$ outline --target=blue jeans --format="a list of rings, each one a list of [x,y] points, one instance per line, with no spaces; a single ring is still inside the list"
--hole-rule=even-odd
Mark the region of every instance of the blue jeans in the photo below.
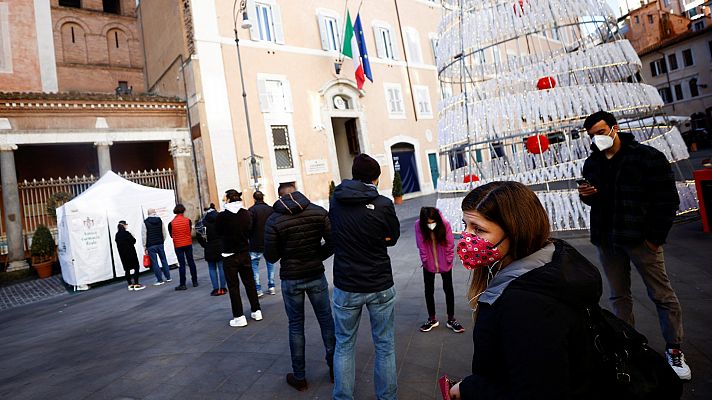
[[[297,379],[305,379],[305,346],[304,323],[304,312],[305,294],[308,296],[321,329],[321,334],[326,352],[325,358],[328,365],[332,367],[335,348],[335,338],[334,323],[331,312],[328,283],[323,272],[318,278],[297,280],[281,280],[281,287],[285,310],[289,320],[289,339],[293,373]]]
[[[178,259],[179,265],[179,269],[180,285],[185,287],[186,281],[186,257],[187,259],[187,263],[190,269],[191,279],[193,284],[197,284],[198,280],[197,274],[197,270],[193,255],[193,250],[192,245],[185,246],[174,248]]]
[[[163,244],[159,244],[147,247],[148,254],[151,260],[152,268],[158,282],[163,281],[161,273],[162,272],[166,279],[171,279],[169,266],[167,262]],[[159,267],[157,258],[161,257],[160,258],[162,266],[163,267]]]
[[[264,254],[260,252],[249,252],[250,255],[254,278],[256,286],[257,291],[260,292],[261,288],[259,276],[259,267],[260,259]],[[268,282],[268,287],[271,288],[275,287],[274,276],[274,264],[270,263],[265,260],[267,268]]]
[[[207,261],[208,265],[209,273],[210,278],[213,289],[227,288],[226,283],[223,267],[222,259],[218,261]]]
[[[374,382],[377,400],[391,400],[397,398],[397,377],[396,370],[394,310],[395,300],[395,286],[383,291],[374,293],[353,293],[334,288],[333,299],[334,316],[336,336],[336,346],[334,362],[335,385],[333,391],[333,400],[353,399],[355,380],[355,343],[363,306],[365,305],[369,312],[372,338],[375,349]]]

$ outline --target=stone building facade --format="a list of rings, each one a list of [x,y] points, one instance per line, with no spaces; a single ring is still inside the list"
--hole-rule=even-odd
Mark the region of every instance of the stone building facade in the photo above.
[[[146,94],[144,57],[134,0],[0,0],[0,171],[2,199],[0,203],[0,260],[9,264],[8,270],[26,267],[27,250],[34,223],[28,223],[28,219],[44,217],[44,199],[29,199],[23,193],[22,182],[71,176],[100,176],[107,171],[124,172],[144,170],[168,170],[174,182],[178,200],[186,205],[188,215],[195,219],[201,212],[185,102],[177,97]]]
[[[146,51],[146,80],[150,89],[162,94],[186,96],[199,173],[205,196],[215,203],[229,187],[245,191],[247,200],[258,185],[270,202],[276,200],[276,188],[280,183],[292,182],[315,203],[328,206],[329,184],[351,177],[350,167],[355,154],[366,152],[380,161],[383,170],[378,189],[389,197],[395,171],[401,171],[407,197],[434,193],[438,174],[437,108],[441,96],[434,56],[437,27],[442,15],[441,2],[429,0],[370,1],[358,10],[358,2],[349,2],[348,10],[353,21],[359,11],[374,81],[367,81],[362,91],[357,88],[351,59],[340,57],[346,11],[345,2],[334,0],[294,1],[278,0],[248,0],[243,2],[251,28],[241,29],[242,13],[233,14],[234,1],[153,0],[142,1],[138,8]],[[243,104],[240,70],[235,42],[235,17],[237,26],[247,106]],[[250,146],[256,156],[257,186],[252,171]]]

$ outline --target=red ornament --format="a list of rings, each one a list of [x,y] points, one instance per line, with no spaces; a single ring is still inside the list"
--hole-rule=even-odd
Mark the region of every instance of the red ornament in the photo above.
[[[526,139],[526,147],[529,152],[533,154],[539,154],[545,152],[549,147],[549,140],[547,136],[543,135],[538,135],[536,136],[532,136]]]
[[[523,16],[524,12],[524,2],[525,4],[526,0],[518,0],[518,4],[515,4],[514,3],[513,8],[515,15],[520,17]]]
[[[555,87],[556,87],[556,82],[554,78],[552,77],[543,77],[538,80],[537,85],[538,90],[542,90],[551,89]]]
[[[479,181],[479,177],[476,175],[473,174],[469,175],[465,175],[463,182],[463,183],[467,183]]]

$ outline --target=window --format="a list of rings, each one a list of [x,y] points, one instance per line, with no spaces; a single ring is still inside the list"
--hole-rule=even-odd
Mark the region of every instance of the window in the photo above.
[[[273,142],[273,147],[277,169],[287,169],[294,168],[294,165],[291,151],[287,126],[281,125],[271,126]]]
[[[59,0],[59,4],[60,6],[77,8],[81,8],[81,0]]]
[[[432,118],[433,116],[432,108],[430,98],[429,90],[427,86],[418,86],[414,85],[413,87],[416,103],[416,114],[419,118],[428,119]]]
[[[689,80],[689,85],[690,93],[691,97],[695,97],[699,96],[699,91],[696,78]]]
[[[657,89],[661,97],[665,104],[671,103],[673,101],[672,94],[672,93],[669,87],[668,87]]]
[[[259,94],[261,111],[265,113],[284,113],[293,111],[291,92],[289,83],[283,76],[267,75],[258,74],[258,90]]]
[[[640,23],[639,15],[638,17],[636,14],[635,19],[635,23],[638,24]]]
[[[396,60],[395,46],[394,45],[392,31],[390,26],[383,24],[374,25],[374,34],[376,43],[377,51],[377,55],[379,58],[386,59]]]
[[[396,84],[384,84],[386,96],[388,111],[390,117],[395,118],[405,118],[405,113],[403,103],[403,98],[401,89],[400,85]]]
[[[692,29],[694,31],[700,31],[704,29],[705,28],[705,24],[704,20],[701,20],[694,23]]]
[[[275,41],[274,35],[274,31],[272,11],[270,5],[260,3],[256,3],[257,17],[257,21],[259,36],[259,40],[272,42]]]
[[[669,70],[672,71],[677,70],[678,68],[678,63],[677,58],[675,53],[668,55],[668,62]]]
[[[652,15],[648,15],[648,20],[649,24],[653,24],[654,22],[654,16]]]
[[[340,35],[342,31],[340,27],[340,18],[338,14],[332,10],[322,9],[317,9],[317,15],[318,27],[319,27],[322,49],[328,51],[340,51],[341,49],[342,39]]]
[[[685,67],[686,67],[694,65],[693,55],[691,49],[687,49],[682,51],[683,63]]]
[[[710,51],[710,56],[712,59],[712,41],[709,41],[708,43],[709,53]]]
[[[120,14],[120,0],[103,0],[103,11],[107,13]]]
[[[667,72],[667,66],[664,58],[660,58],[660,59],[654,61],[650,63],[651,74],[654,78],[656,76]]]
[[[11,43],[9,32],[9,28],[8,7],[7,3],[0,3],[0,73],[11,73],[13,70],[12,60]]]
[[[275,0],[246,0],[247,6],[248,18],[253,23],[249,30],[251,39],[257,41],[271,42],[280,44],[284,44],[284,35],[281,17],[280,7]]]
[[[420,40],[418,31],[414,28],[409,27],[404,29],[405,36],[409,59],[410,62],[419,64],[423,62],[422,51],[421,52]]]
[[[674,87],[676,100],[679,101],[684,99],[683,91],[682,89],[682,85],[680,84],[676,84]]]
[[[664,5],[665,7],[669,7],[670,5],[670,0],[664,0]]]
[[[430,36],[430,43],[433,56],[433,60],[436,65],[437,63],[437,48],[438,40],[436,36]],[[712,52],[712,42],[710,42],[711,50]]]

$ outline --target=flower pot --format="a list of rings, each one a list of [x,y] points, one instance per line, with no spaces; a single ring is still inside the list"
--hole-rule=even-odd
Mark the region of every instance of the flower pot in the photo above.
[[[49,260],[49,261],[38,263],[33,263],[33,266],[37,272],[39,277],[43,279],[46,278],[50,277],[52,275],[52,271],[53,261]]]
[[[394,204],[399,205],[403,203],[403,197],[401,196],[394,196]]]

